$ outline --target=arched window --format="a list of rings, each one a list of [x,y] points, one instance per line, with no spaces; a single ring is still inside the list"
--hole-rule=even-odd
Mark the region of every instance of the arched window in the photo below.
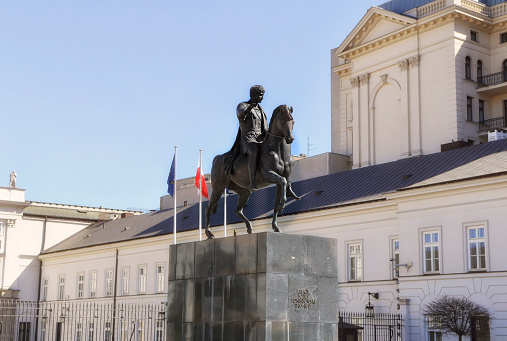
[[[483,64],[481,60],[478,60],[477,63],[477,82],[481,83],[482,82],[483,70]]]
[[[468,56],[466,56],[465,61],[465,78],[467,79],[471,79],[471,58]]]

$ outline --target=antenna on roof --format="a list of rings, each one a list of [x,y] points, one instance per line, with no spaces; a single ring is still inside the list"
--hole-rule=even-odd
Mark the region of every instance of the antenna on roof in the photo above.
[[[319,148],[311,148],[309,147],[314,146],[314,144],[310,144],[310,139],[308,135],[307,140],[307,157],[311,156],[310,155],[310,150],[315,150]]]

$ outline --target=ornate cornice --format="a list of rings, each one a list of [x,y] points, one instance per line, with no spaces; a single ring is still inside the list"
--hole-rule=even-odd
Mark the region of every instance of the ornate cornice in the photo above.
[[[467,12],[470,8],[458,6],[454,6],[442,9],[424,17],[424,19],[420,19],[417,23],[411,24],[405,28],[386,36],[381,37],[361,45],[360,42],[366,33],[368,28],[373,22],[363,28],[362,31],[366,31],[364,35],[358,34],[351,43],[347,46],[346,50],[339,54],[340,57],[349,60],[377,50],[411,37],[419,33],[423,33],[440,27],[458,20],[474,26],[490,33],[501,31],[507,29],[507,23],[504,21],[497,23],[493,23],[491,18],[481,12],[475,11]],[[444,11],[440,16],[434,17],[439,11]]]

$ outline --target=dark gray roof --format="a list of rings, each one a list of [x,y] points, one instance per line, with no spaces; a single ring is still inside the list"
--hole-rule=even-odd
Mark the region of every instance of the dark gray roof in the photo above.
[[[401,14],[411,9],[422,6],[436,0],[392,0],[377,6],[379,7],[396,13]],[[477,1],[489,6],[493,6],[504,2],[507,0],[481,0]]]
[[[294,191],[303,198],[299,201],[289,200],[282,215],[288,215],[378,200],[385,200],[384,193],[414,188],[501,174],[507,174],[507,139],[474,146],[418,157],[404,159],[392,162],[300,181],[293,184]],[[171,234],[173,227],[173,210],[172,209],[93,224],[58,244],[42,252],[48,253],[129,240]],[[254,220],[272,216],[275,187],[268,187],[253,194],[244,212],[249,219]],[[177,221],[179,232],[198,229],[198,214],[199,204],[178,208]],[[240,223],[234,212],[237,201],[237,195],[231,195],[227,201],[227,224]],[[224,210],[222,198],[216,214],[212,216],[211,226],[223,225]],[[207,202],[202,207],[204,213]]]

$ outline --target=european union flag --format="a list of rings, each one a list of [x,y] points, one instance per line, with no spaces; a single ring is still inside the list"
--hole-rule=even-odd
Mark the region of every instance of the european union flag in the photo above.
[[[175,157],[173,156],[172,164],[170,170],[168,177],[167,184],[168,184],[168,188],[167,192],[173,197],[174,197],[175,185]]]

